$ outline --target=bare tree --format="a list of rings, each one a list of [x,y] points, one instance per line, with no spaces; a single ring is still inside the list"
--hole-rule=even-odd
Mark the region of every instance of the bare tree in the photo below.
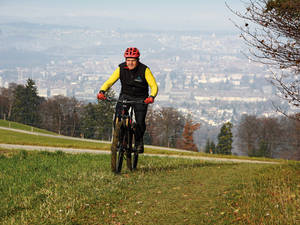
[[[9,105],[9,100],[7,96],[3,95],[1,89],[0,90],[0,119],[4,119],[5,120],[8,113]]]
[[[184,128],[182,135],[182,137],[178,142],[178,147],[191,151],[195,151],[198,152],[198,150],[196,145],[194,142],[194,138],[193,136],[195,131],[200,128],[200,123],[197,123],[192,120],[191,116],[188,116],[185,123]]]
[[[180,112],[173,108],[169,107],[164,107],[157,110],[149,110],[147,114],[146,125],[147,123],[147,130],[150,135],[152,140],[152,144],[156,145],[172,147],[176,147],[178,141],[181,136],[184,126],[185,122],[185,118]]]
[[[299,160],[300,158],[300,121],[290,119],[286,117],[278,117],[274,118],[270,117],[262,117],[258,118],[255,116],[248,115],[244,115],[238,125],[238,132],[236,137],[238,146],[242,152],[246,153],[250,156],[260,156],[276,158],[294,159]],[[297,114],[293,117],[300,116],[300,114]]]
[[[257,132],[259,129],[259,125],[257,119],[257,117],[252,115],[243,115],[240,122],[238,126],[237,138],[238,142],[237,142],[239,147],[241,151],[249,155],[253,155],[258,144],[258,141],[259,135]]]
[[[259,136],[259,146],[258,147],[260,151],[260,155],[262,156],[269,157],[274,157],[277,152],[281,150],[282,142],[284,141],[283,137],[284,131],[281,127],[279,120],[279,118],[275,118],[269,117],[270,118],[262,117],[257,120],[259,124],[259,129],[257,132]]]
[[[283,118],[281,119],[281,123],[280,125],[284,132],[282,133],[283,137],[283,145],[280,152],[278,152],[278,156],[281,158],[297,160],[300,160],[300,120],[292,120],[287,118]],[[293,115],[295,117],[300,117],[300,113]]]
[[[260,62],[273,67],[274,68],[273,75],[270,82],[278,89],[278,95],[294,107],[300,108],[300,22],[300,0],[248,0],[246,3],[246,13],[233,10],[229,5],[228,7],[233,13],[245,21],[243,25],[236,25],[241,32],[241,36],[249,48],[250,58],[254,61]],[[278,110],[284,113],[279,107]]]
[[[15,98],[14,97],[14,91],[17,87],[17,84],[15,83],[10,83],[8,88],[1,88],[0,92],[1,92],[3,106],[2,104],[3,108],[4,106],[3,111],[4,109],[2,117],[5,119],[10,119],[11,117],[12,112],[12,108],[14,103]]]
[[[52,131],[56,132],[60,134],[72,136],[79,136],[79,127],[80,125],[78,108],[81,104],[74,98],[70,98],[62,96],[55,96],[50,98],[42,104],[40,111],[42,122],[41,126],[46,129]]]

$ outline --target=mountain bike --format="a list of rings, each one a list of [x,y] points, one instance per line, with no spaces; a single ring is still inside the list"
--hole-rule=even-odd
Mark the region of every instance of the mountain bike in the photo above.
[[[136,148],[135,143],[136,122],[133,113],[133,109],[132,104],[137,103],[142,104],[146,104],[142,100],[140,101],[118,100],[118,103],[121,103],[121,114],[115,120],[115,124],[114,128],[113,139],[111,147],[111,166],[112,172],[120,173],[122,169],[123,160],[126,159],[127,168],[131,171],[137,169],[138,160],[139,154]]]

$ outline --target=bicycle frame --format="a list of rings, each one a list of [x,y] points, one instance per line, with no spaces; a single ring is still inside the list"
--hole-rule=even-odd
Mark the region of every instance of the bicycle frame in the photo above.
[[[111,161],[112,171],[117,173],[121,172],[124,155],[126,158],[128,170],[136,169],[138,160],[138,153],[135,147],[133,149],[133,145],[135,134],[135,124],[133,112],[133,108],[132,104],[137,103],[141,103],[146,104],[141,101],[136,101],[120,100],[117,102],[121,104],[121,114],[115,118],[115,126],[113,139],[111,151],[112,153],[111,157]],[[132,152],[133,154],[133,163],[132,160]]]

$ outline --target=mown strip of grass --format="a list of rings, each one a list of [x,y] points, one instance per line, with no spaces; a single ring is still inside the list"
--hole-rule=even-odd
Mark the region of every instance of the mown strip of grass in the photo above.
[[[48,146],[58,147],[75,148],[82,148],[98,150],[110,150],[110,143],[104,143],[88,142],[79,140],[61,139],[63,138],[47,137],[38,135],[27,134],[15,132],[14,131],[2,130],[0,128],[0,143],[13,144],[27,145]],[[145,150],[146,153],[159,154],[175,155],[196,156],[201,156],[221,158],[240,159],[254,160],[265,161],[269,161],[284,162],[284,160],[280,160],[261,158],[256,158],[224,155],[214,155],[202,153],[190,152],[189,151],[185,152],[177,152],[160,149],[155,149],[150,147],[146,147]]]
[[[121,175],[115,175],[110,172],[110,159],[108,155],[73,154],[41,152],[6,151],[2,155],[0,150],[0,224],[7,224],[299,224],[299,209],[300,171],[299,163],[294,163],[278,165],[211,163],[200,161],[140,156],[139,171],[130,173],[125,168]]]
[[[275,162],[284,163],[288,161],[286,160],[282,159],[278,159],[259,157],[249,157],[245,156],[227,155],[213,154],[209,154],[202,152],[196,152],[188,151],[184,152],[163,150],[164,149],[159,149],[148,147],[145,148],[146,153],[157,154],[174,155],[191,156],[195,157],[200,156],[214,158],[234,159],[249,160]]]
[[[0,120],[0,126],[3,127],[11,128],[16,129],[27,131],[34,132],[42,133],[46,134],[59,135],[56,133],[52,132],[42,129],[41,129],[34,127],[30,126],[15,122],[4,120]]]
[[[32,136],[28,134],[24,135],[25,134],[19,134],[11,135],[13,131],[0,130],[0,143],[14,144],[29,145],[52,146],[57,147],[65,147],[80,148],[108,150],[110,149],[110,144],[89,144],[83,141],[74,140],[65,140],[44,138]],[[283,162],[286,160],[276,159],[251,157],[228,155],[217,155],[213,154],[213,155],[200,152],[192,152],[188,151],[184,152],[177,152],[154,148],[149,147],[145,147],[145,152],[153,154],[179,155],[192,156],[201,156],[217,158],[242,159],[250,160],[267,161]],[[58,134],[45,130],[33,127],[18,123],[5,120],[0,120],[0,126],[6,127],[28,131],[32,131],[34,132],[54,135],[58,135]]]
[[[75,148],[84,148],[100,150],[106,150],[110,149],[110,144],[102,143],[90,142],[86,142],[78,140],[63,139],[61,138],[49,137],[37,135],[34,135],[22,133],[12,131],[4,130],[0,130],[0,143],[13,144],[27,145],[48,146],[58,147]]]

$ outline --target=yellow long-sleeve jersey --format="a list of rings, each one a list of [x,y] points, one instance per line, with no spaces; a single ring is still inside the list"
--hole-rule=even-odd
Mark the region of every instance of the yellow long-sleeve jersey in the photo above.
[[[145,78],[151,90],[150,96],[156,97],[156,96],[158,92],[158,87],[155,79],[152,73],[148,67],[147,67],[145,71]],[[113,73],[107,81],[101,86],[100,91],[107,91],[120,77],[120,67],[118,67]]]

